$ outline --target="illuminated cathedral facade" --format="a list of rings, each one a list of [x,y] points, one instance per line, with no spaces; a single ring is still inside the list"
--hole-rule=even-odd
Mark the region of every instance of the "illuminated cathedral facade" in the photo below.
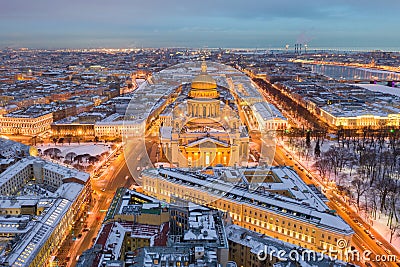
[[[229,90],[217,86],[216,82],[207,72],[207,67],[204,61],[201,67],[201,73],[193,79],[186,91],[182,90],[183,95],[180,99],[180,103],[174,103],[170,111],[163,114],[163,124],[160,128],[160,140],[164,156],[173,165],[179,167],[235,166],[241,166],[243,162],[247,162],[249,138],[246,127],[242,125],[232,97],[229,97]],[[224,89],[224,96],[220,93]]]

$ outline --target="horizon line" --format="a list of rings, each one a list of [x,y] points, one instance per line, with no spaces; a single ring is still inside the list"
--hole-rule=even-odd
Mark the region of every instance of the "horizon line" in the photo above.
[[[155,46],[129,47],[100,47],[87,47],[83,48],[71,47],[46,48],[20,47],[10,47],[6,46],[1,48],[0,49],[1,51],[8,50],[18,50],[41,51],[63,51],[67,50],[69,51],[102,50],[131,50],[154,49],[183,49],[206,50],[244,50],[277,51],[295,52],[294,46],[288,49],[284,47],[211,47],[205,46],[201,47],[189,46],[171,46],[159,47]],[[313,48],[308,47],[307,50],[303,49],[302,54],[307,52],[318,51],[332,51],[355,52],[400,52],[400,48],[388,47],[383,48],[361,47],[311,47]]]

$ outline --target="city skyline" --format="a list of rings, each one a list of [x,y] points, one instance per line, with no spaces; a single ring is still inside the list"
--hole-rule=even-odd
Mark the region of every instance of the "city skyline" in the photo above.
[[[113,265],[137,267],[186,266],[228,267],[243,266],[298,266],[341,267],[345,266],[392,267],[400,265],[400,213],[400,156],[398,152],[400,147],[400,53],[376,51],[363,52],[301,51],[296,45],[296,51],[269,53],[263,50],[162,48],[158,49],[3,49],[0,54],[0,197],[0,266],[31,266],[96,267]],[[268,253],[267,247],[274,247],[285,255],[300,255],[292,260]]]
[[[103,0],[79,2],[75,0],[54,2],[46,0],[31,2],[19,0],[3,3],[0,13],[0,48],[8,47],[15,48],[21,47],[38,48],[62,48],[173,47],[269,48],[284,48],[287,43],[292,50],[296,43],[309,45],[310,49],[321,48],[364,49],[399,50],[400,37],[394,34],[398,23],[396,12],[400,7],[399,1],[386,0],[377,5],[371,1],[332,1],[321,6],[315,0],[299,2],[287,0],[277,2],[253,1],[249,2],[237,1],[200,1],[188,3],[180,0],[168,1],[154,1],[144,2],[120,0],[112,3]]]

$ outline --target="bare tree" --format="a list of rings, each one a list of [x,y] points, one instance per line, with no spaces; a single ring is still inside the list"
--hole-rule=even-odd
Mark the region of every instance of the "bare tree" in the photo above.
[[[363,194],[367,191],[368,187],[366,183],[362,180],[358,178],[356,178],[351,182],[352,188],[352,190],[353,188],[356,195],[356,203],[358,210],[360,207],[360,199]]]
[[[326,179],[330,168],[329,165],[329,160],[327,158],[323,157],[321,157],[315,162],[314,166],[318,171],[320,176],[324,179]]]
[[[350,155],[349,151],[346,148],[342,147],[331,147],[328,151],[324,153],[324,157],[326,157],[330,163],[330,165],[333,170],[336,179],[336,176],[337,178],[339,172],[343,169],[348,161],[349,161]]]
[[[400,237],[400,222],[397,222],[397,223],[391,226],[390,231],[390,241],[388,242],[392,243],[393,239],[393,237]]]

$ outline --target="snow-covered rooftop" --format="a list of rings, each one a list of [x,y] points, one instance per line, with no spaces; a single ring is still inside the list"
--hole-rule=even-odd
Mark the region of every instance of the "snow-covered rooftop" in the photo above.
[[[51,235],[71,205],[70,201],[66,199],[57,199],[51,207],[47,211],[40,220],[26,236],[22,240],[12,252],[8,255],[7,260],[10,266],[25,266],[29,265],[36,256],[38,252],[46,241]]]
[[[170,67],[154,74],[149,82],[143,84],[133,92],[133,96],[126,113],[126,117],[135,115],[144,117],[148,117],[151,113],[164,104],[166,100],[165,96],[177,91],[178,87],[183,84],[188,84],[201,72],[201,62],[187,62]],[[213,62],[207,62],[207,68],[208,72],[216,81],[218,85],[229,89],[236,92],[240,98],[251,104],[259,102],[264,102],[265,100],[248,76],[230,66]],[[279,117],[280,112],[274,109],[274,113]]]
[[[347,266],[347,263],[337,260],[333,261],[326,255],[321,255],[320,253],[312,252],[315,253],[315,257],[310,256],[310,261],[307,257],[303,257],[306,258],[301,260],[299,256],[299,262],[293,262],[289,255],[293,255],[292,251],[296,251],[301,256],[304,249],[295,245],[251,231],[236,225],[228,225],[226,229],[227,236],[229,241],[248,247],[253,255],[259,255],[260,252],[266,252],[268,258],[271,255],[277,257],[279,252],[279,256],[282,260],[283,265],[275,265],[273,266],[308,267],[314,266],[317,267],[343,267]]]
[[[351,227],[340,217],[330,212],[325,203],[311,190],[307,193],[310,199],[308,203],[304,204],[295,199],[280,195],[260,192],[246,189],[235,185],[231,183],[225,182],[217,177],[206,177],[202,176],[182,170],[174,169],[151,169],[143,171],[142,175],[148,175],[153,178],[164,179],[172,183],[183,184],[191,188],[196,188],[196,190],[206,191],[210,196],[229,198],[230,201],[241,203],[246,203],[259,209],[266,209],[272,212],[280,214],[283,216],[307,222],[328,230],[346,235],[349,235],[354,233]],[[292,176],[296,175],[293,171]],[[290,168],[288,167],[280,167],[283,168]]]
[[[364,88],[371,91],[385,93],[383,94],[388,94],[400,97],[400,89],[395,87],[391,87],[383,85],[377,84],[353,84],[356,86]]]

